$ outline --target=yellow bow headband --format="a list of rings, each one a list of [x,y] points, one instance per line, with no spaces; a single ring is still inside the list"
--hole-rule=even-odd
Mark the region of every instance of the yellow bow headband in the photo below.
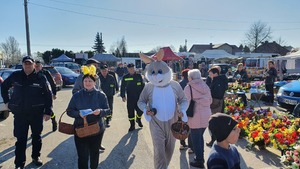
[[[81,67],[81,70],[85,76],[86,75],[89,74],[89,75],[96,76],[96,67],[93,65],[89,66],[89,67],[84,65],[84,66]]]

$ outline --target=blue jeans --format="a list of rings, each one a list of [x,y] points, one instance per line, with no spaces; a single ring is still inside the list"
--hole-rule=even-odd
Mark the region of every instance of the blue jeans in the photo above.
[[[190,134],[192,145],[192,149],[194,152],[196,156],[196,161],[198,161],[202,162],[204,159],[204,139],[203,135],[206,129],[207,128],[199,128],[195,129],[191,129],[191,133]]]

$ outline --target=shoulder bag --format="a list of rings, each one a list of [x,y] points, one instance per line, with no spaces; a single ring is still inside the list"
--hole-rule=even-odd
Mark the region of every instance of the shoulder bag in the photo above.
[[[194,109],[195,101],[193,99],[192,89],[190,85],[189,87],[190,87],[191,96],[191,100],[188,108],[186,112],[187,116],[189,117],[193,117],[194,113]]]

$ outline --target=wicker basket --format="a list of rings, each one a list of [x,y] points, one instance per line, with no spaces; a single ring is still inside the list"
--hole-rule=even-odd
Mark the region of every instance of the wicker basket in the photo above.
[[[178,118],[178,121],[172,124],[171,126],[171,130],[174,137],[179,140],[183,140],[187,138],[190,132],[190,128],[189,127],[186,123],[181,120],[181,118]]]

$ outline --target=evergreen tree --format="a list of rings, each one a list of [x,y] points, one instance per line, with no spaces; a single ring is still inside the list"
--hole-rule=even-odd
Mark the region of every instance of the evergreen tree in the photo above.
[[[187,46],[185,44],[184,46],[180,45],[179,50],[179,52],[187,52]]]
[[[249,47],[245,45],[243,51],[244,52],[250,52],[250,48]]]
[[[92,47],[95,51],[97,53],[101,53],[99,54],[106,53],[102,37],[102,33],[99,34],[99,32],[97,32],[95,40],[95,43],[93,47]]]
[[[241,46],[237,47],[242,51],[243,51],[243,47],[244,48],[242,44],[239,45]]]

